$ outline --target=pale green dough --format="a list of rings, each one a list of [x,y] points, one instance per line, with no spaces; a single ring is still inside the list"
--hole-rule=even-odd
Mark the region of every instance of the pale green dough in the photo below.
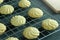
[[[18,38],[14,37],[10,37],[5,40],[20,40]]]
[[[0,35],[2,35],[6,30],[6,26],[4,24],[0,23]]]
[[[25,28],[23,32],[24,37],[26,37],[28,39],[33,39],[38,38],[38,37],[40,33],[38,29],[34,27],[28,26],[30,27]]]
[[[41,18],[43,15],[43,11],[41,9],[37,8],[32,8],[28,11],[28,15],[33,18]]]
[[[0,4],[3,3],[4,0],[0,0]]]
[[[20,15],[17,15],[11,18],[11,24],[15,26],[20,26],[25,24],[26,22],[26,21],[25,17],[24,17]]]
[[[30,7],[31,3],[29,0],[20,0],[18,4],[19,6],[20,7],[25,8]]]
[[[47,30],[56,30],[54,29],[58,28],[59,25],[57,21],[53,19],[46,19],[42,21],[42,27]]]
[[[10,5],[4,5],[0,7],[0,14],[3,14],[7,15],[8,14],[12,14],[14,11],[14,7]]]

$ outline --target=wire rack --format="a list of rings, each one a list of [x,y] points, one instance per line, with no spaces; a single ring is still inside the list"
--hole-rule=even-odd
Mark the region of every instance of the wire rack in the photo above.
[[[0,15],[0,22],[5,24],[7,27],[7,28],[6,32],[2,35],[0,36],[0,40],[4,40],[8,37],[10,37],[10,36],[19,38],[21,40],[27,40],[27,39],[23,37],[22,33],[24,28],[28,27],[29,26],[34,26],[39,29],[39,30],[41,33],[39,37],[33,40],[41,40],[59,31],[60,31],[60,29],[59,28],[53,31],[47,31],[42,28],[41,25],[42,20],[49,18],[51,18],[57,20],[59,23],[60,25],[60,23],[59,19],[54,16],[51,15],[50,12],[49,12],[45,10],[49,10],[45,8],[43,4],[45,4],[40,0],[30,0],[32,4],[31,5],[29,8],[23,9],[18,6],[18,2],[21,0],[5,0],[4,3],[3,2],[0,6],[7,4],[13,5],[15,9],[16,10],[12,13],[14,14],[6,15]],[[16,16],[14,15],[21,15],[25,17],[27,21],[27,23],[26,24],[21,26],[22,27],[14,27],[14,26],[10,24],[10,20],[12,16]],[[32,8],[33,7],[37,7],[43,10],[44,12],[44,16],[42,18],[36,19],[30,18],[27,13],[30,8]],[[20,36],[19,37],[19,35],[20,35]]]

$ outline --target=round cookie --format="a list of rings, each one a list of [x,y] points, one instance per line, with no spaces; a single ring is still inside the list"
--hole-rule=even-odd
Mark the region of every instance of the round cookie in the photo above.
[[[20,40],[18,38],[14,37],[10,37],[5,40]]]
[[[3,3],[4,0],[0,0],[0,4]]]
[[[26,22],[26,21],[25,17],[24,17],[20,15],[17,15],[11,18],[11,24],[15,26],[20,26],[25,24]]]
[[[6,30],[6,26],[4,24],[0,23],[0,35],[2,35]]]
[[[25,8],[30,7],[31,3],[30,1],[26,0],[22,0],[20,1],[19,1],[18,5],[20,6],[18,7]]]
[[[0,7],[0,14],[6,14],[4,15],[11,14],[12,14],[14,10],[14,7],[10,5],[4,5]]]
[[[38,37],[40,33],[38,29],[34,27],[30,27],[32,26],[25,28],[23,32],[23,36],[28,39],[34,39]]]
[[[41,9],[37,8],[32,8],[28,11],[28,15],[33,18],[41,18],[43,15],[43,11]]]
[[[42,27],[47,30],[56,30],[54,29],[58,28],[59,25],[57,21],[53,19],[46,19],[42,21]]]

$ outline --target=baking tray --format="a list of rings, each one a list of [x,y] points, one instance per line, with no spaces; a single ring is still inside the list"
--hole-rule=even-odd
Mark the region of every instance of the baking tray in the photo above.
[[[24,28],[28,27],[29,26],[34,26],[39,29],[39,30],[41,33],[39,37],[35,39],[32,40],[41,40],[51,35],[52,35],[57,32],[60,31],[60,21],[58,20],[60,20],[59,16],[60,16],[59,14],[57,14],[50,9],[42,0],[28,0],[31,1],[31,6],[28,8],[23,9],[18,6],[18,2],[21,0],[5,0],[4,3],[0,4],[0,6],[7,4],[13,5],[15,9],[16,10],[12,13],[14,14],[6,15],[0,15],[0,22],[5,24],[7,27],[7,28],[6,32],[2,35],[0,36],[0,40],[5,40],[7,38],[13,36],[11,37],[16,37],[20,39],[21,40],[29,40],[25,38],[24,38],[22,34]],[[51,31],[44,30],[41,25],[41,23],[44,19],[48,19],[46,18],[51,18],[57,20],[59,23],[59,28],[55,30]],[[11,17],[15,16],[16,15],[21,15],[25,17],[27,21],[26,24],[19,27],[14,27],[14,26],[10,24]],[[31,8],[33,8],[34,7],[39,8],[43,10],[44,14],[42,18],[36,19],[30,18],[27,13],[29,12],[27,11]]]

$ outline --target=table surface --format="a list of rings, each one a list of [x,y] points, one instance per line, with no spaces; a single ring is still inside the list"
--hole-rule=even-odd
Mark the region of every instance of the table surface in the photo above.
[[[44,40],[60,40],[60,31],[56,32],[58,33],[55,33],[52,35],[43,39]]]

